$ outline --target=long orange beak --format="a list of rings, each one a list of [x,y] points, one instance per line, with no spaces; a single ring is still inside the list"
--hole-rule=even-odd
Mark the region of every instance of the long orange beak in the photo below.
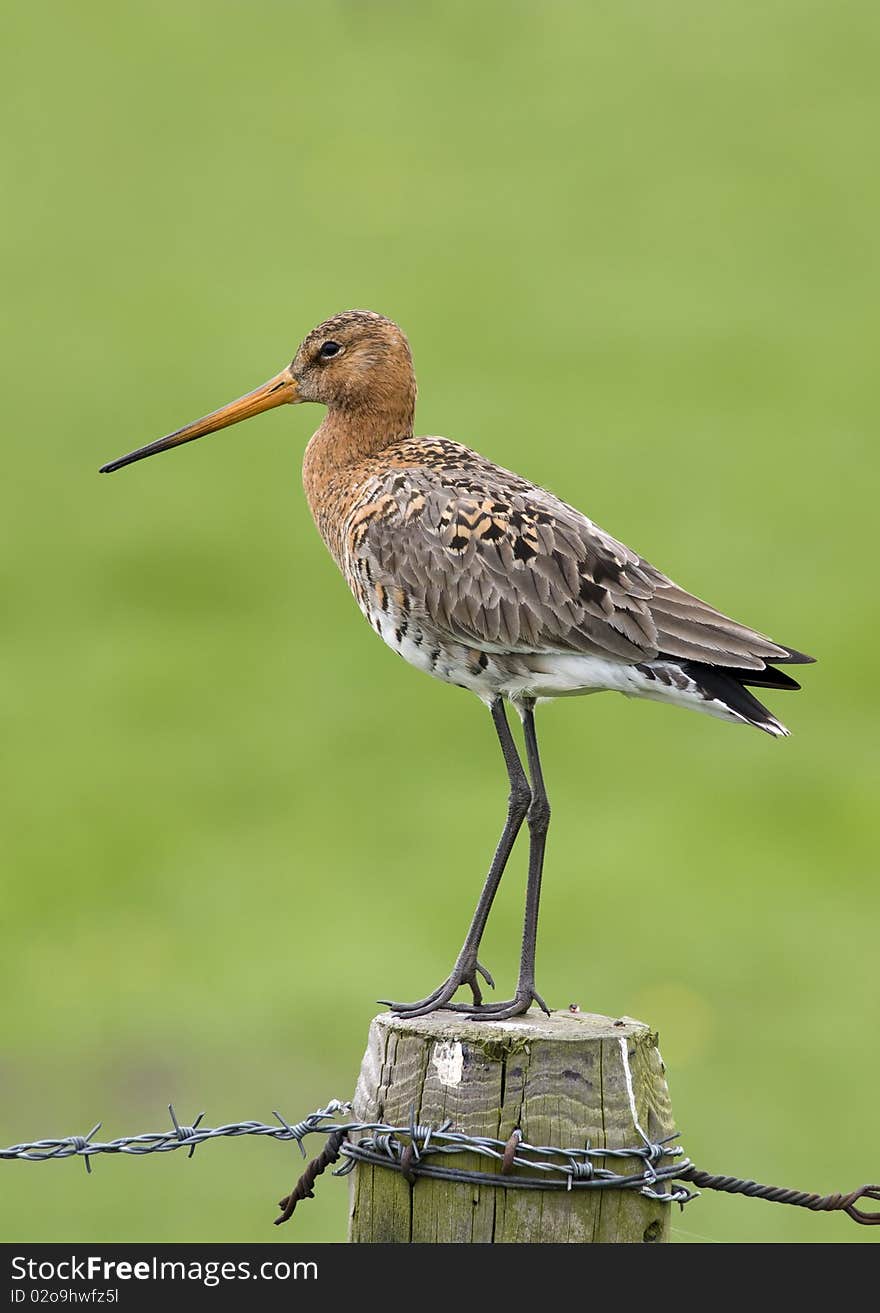
[[[150,456],[235,424],[279,405],[296,403],[301,400],[298,393],[298,383],[287,367],[277,375],[255,390],[200,419],[172,433],[133,451],[101,467],[100,473],[110,472]]]

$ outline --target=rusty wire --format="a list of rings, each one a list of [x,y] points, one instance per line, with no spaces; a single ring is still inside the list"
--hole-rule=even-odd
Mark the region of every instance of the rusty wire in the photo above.
[[[342,1145],[346,1137],[346,1131],[342,1129],[330,1132],[324,1150],[310,1161],[291,1192],[279,1201],[279,1206],[282,1210],[281,1214],[276,1218],[274,1224],[279,1225],[289,1220],[299,1202],[306,1198],[314,1197],[313,1187],[317,1176],[321,1175],[327,1168],[339,1159]]]
[[[804,1208],[816,1212],[842,1211],[862,1225],[880,1225],[880,1211],[871,1212],[855,1207],[858,1200],[863,1198],[880,1201],[880,1186],[867,1184],[847,1194],[833,1193],[825,1196],[791,1189],[760,1184],[750,1180],[710,1174],[690,1165],[677,1175],[676,1179],[688,1181],[700,1188],[757,1198]]]

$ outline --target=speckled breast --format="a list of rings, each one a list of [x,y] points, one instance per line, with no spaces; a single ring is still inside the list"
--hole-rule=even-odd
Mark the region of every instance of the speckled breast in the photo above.
[[[505,679],[496,659],[485,652],[454,641],[446,635],[439,634],[431,624],[413,612],[406,592],[399,586],[388,587],[372,580],[369,561],[360,558],[343,571],[364,616],[386,644],[411,665],[443,681],[466,688],[487,699],[496,696]]]

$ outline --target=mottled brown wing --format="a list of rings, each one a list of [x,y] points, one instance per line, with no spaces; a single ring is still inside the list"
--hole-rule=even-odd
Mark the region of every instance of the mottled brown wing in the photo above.
[[[414,613],[420,614],[443,636],[487,651],[526,652],[576,652],[638,662],[664,655],[747,670],[760,670],[771,660],[785,660],[789,652],[685,592],[639,556],[550,493],[468,452],[460,467],[399,469],[375,481],[366,504],[372,508],[351,530],[348,543],[357,563],[367,562],[374,582],[403,590]]]

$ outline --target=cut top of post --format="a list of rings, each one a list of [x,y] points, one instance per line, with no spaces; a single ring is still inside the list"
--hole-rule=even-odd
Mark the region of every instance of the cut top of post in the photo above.
[[[549,1017],[533,1006],[524,1016],[501,1021],[468,1019],[467,1015],[441,1010],[424,1017],[406,1019],[391,1012],[380,1013],[375,1019],[382,1027],[398,1034],[422,1035],[438,1039],[445,1038],[467,1040],[479,1044],[487,1041],[540,1040],[563,1042],[642,1037],[650,1031],[645,1023],[627,1016],[612,1018],[603,1015],[566,1009],[552,1012]]]

